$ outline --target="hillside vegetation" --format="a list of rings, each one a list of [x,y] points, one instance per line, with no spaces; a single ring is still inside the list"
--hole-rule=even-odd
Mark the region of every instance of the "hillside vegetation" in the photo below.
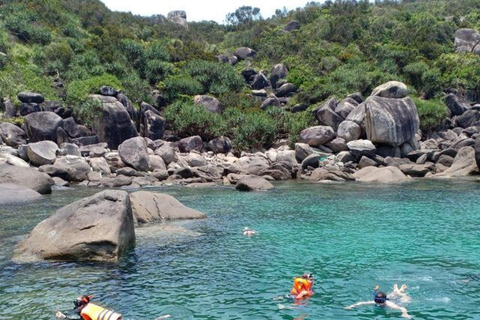
[[[108,85],[122,90],[137,106],[142,100],[153,104],[152,89],[159,89],[166,103],[165,114],[168,126],[182,136],[201,133],[202,137],[211,138],[220,135],[229,135],[239,149],[269,144],[276,138],[290,137],[293,143],[299,132],[315,121],[310,112],[291,113],[285,110],[299,103],[308,105],[310,109],[333,95],[340,99],[357,91],[367,96],[379,84],[392,80],[406,83],[418,107],[423,129],[431,129],[443,120],[447,113],[443,100],[444,92],[454,91],[476,97],[480,96],[480,56],[473,53],[456,53],[454,43],[455,31],[461,28],[480,29],[480,2],[476,0],[386,1],[327,1],[323,4],[313,3],[289,12],[278,10],[275,16],[266,18],[253,8],[242,8],[227,16],[229,25],[220,25],[214,22],[190,22],[187,29],[160,16],[142,17],[126,13],[112,12],[97,0],[0,0],[0,79],[0,97],[7,97],[19,105],[16,95],[21,91],[41,92],[47,99],[62,101],[79,115],[88,113],[87,95],[98,92],[100,85]],[[261,110],[240,73],[245,68],[270,71],[277,63],[283,63],[289,70],[287,81],[298,87],[298,94],[289,100],[286,107]],[[209,94],[218,98],[226,110],[221,114],[212,114],[193,105],[193,95]],[[230,54],[239,47],[248,47],[257,51],[256,56],[233,65],[218,63],[217,54]],[[293,20],[300,22],[300,29],[289,32],[283,30],[286,24]]]

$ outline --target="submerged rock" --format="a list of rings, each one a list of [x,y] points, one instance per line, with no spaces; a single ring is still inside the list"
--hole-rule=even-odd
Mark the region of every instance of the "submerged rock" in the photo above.
[[[135,241],[135,237],[132,210],[128,193],[124,191],[107,190],[68,205],[60,209],[56,213],[37,225],[26,239],[17,246],[14,255],[14,261],[21,262],[31,262],[41,260],[94,261],[116,261]]]

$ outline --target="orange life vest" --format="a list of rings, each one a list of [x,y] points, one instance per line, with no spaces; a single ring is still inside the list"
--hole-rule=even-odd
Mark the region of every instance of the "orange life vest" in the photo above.
[[[312,284],[307,280],[301,277],[296,277],[295,279],[294,277],[293,289],[292,287],[291,294],[293,295],[297,295],[303,291],[304,290],[310,293],[311,292]]]
[[[120,320],[121,318],[121,314],[119,314],[113,311],[114,310],[109,310],[99,306],[92,303],[88,303],[81,311],[80,313],[81,317],[85,320]]]

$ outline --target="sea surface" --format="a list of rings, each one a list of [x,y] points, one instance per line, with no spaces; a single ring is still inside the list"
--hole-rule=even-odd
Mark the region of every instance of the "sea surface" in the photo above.
[[[139,320],[153,320],[160,316],[170,314],[172,319],[399,319],[400,312],[369,306],[348,310],[343,308],[358,301],[371,300],[373,287],[378,284],[383,291],[390,291],[394,283],[407,284],[412,301],[406,306],[414,319],[480,319],[480,274],[480,243],[480,183],[472,180],[424,180],[401,185],[345,184],[314,184],[303,182],[278,183],[272,192],[242,193],[228,187],[193,188],[171,187],[147,189],[172,195],[183,203],[209,215],[207,220],[158,224],[136,229],[136,247],[118,263],[52,263],[16,264],[11,261],[14,247],[41,221],[63,206],[100,190],[81,188],[58,190],[43,200],[32,204],[0,207],[0,320],[39,319],[54,319],[55,310],[66,312],[72,310],[74,298],[82,294],[94,294],[94,300],[123,314],[124,319]],[[316,294],[308,300],[295,304],[284,297],[291,288],[293,277],[305,272],[314,273]],[[245,225],[257,231],[259,235],[248,238],[241,234]]]

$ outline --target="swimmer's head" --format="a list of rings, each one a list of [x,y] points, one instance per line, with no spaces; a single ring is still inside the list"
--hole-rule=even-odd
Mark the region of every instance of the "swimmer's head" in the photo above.
[[[384,292],[378,291],[377,291],[374,296],[374,302],[378,304],[384,304],[387,300],[387,296]]]
[[[244,227],[243,231],[249,231],[252,230],[248,227]]]
[[[306,273],[304,274],[303,274],[302,278],[307,279],[305,280],[313,281],[314,279],[314,275],[310,273]]]

